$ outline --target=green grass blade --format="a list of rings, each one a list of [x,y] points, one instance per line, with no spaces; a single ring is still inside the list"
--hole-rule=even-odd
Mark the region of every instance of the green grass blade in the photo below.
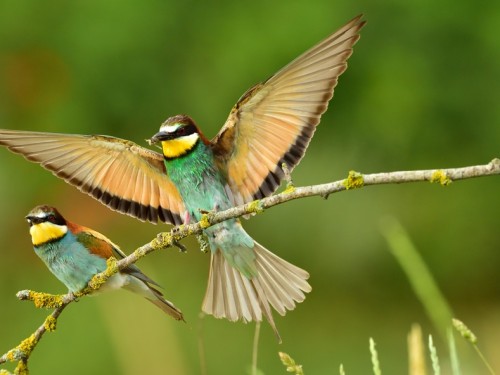
[[[374,375],[382,375],[382,374],[378,357],[378,354],[375,347],[375,343],[373,339],[371,337],[369,340],[370,352]]]
[[[461,375],[460,367],[459,363],[457,350],[456,348],[456,344],[452,329],[451,330],[451,326],[447,331],[448,341],[449,350],[450,354],[450,360],[451,364],[452,372],[453,375]]]
[[[437,350],[435,346],[434,345],[433,340],[431,335],[429,335],[429,339],[428,343],[433,371],[433,375],[440,375],[441,373],[438,355],[437,354]]]
[[[446,342],[447,336],[446,330],[450,325],[452,317],[452,312],[422,258],[411,241],[407,233],[398,221],[393,218],[387,218],[382,224],[381,229],[391,251],[407,276],[411,286],[417,296],[423,305],[429,317],[437,330]]]

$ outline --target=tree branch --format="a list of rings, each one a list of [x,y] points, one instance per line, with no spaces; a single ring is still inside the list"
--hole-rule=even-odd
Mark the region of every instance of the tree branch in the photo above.
[[[263,212],[264,210],[291,200],[314,196],[320,196],[326,199],[330,194],[371,185],[394,184],[426,181],[446,186],[458,180],[495,175],[500,175],[500,159],[495,158],[489,164],[459,168],[424,170],[366,174],[351,171],[346,179],[324,184],[301,187],[295,187],[285,166],[287,185],[286,189],[281,193],[274,195],[223,211],[204,214],[199,222],[188,225],[182,225],[173,228],[168,232],[159,233],[155,239],[137,249],[128,256],[118,261],[113,258],[109,260],[107,269],[93,277],[86,288],[76,294],[52,295],[25,290],[18,293],[17,297],[22,300],[32,300],[36,307],[54,308],[53,312],[47,317],[42,325],[29,337],[0,357],[0,364],[7,362],[18,362],[15,372],[19,374],[27,373],[27,362],[33,350],[45,332],[55,330],[57,319],[66,306],[78,298],[91,293],[100,288],[111,275],[136,262],[141,258],[154,251],[171,247],[179,247],[179,241],[188,236],[201,234],[203,230],[220,222],[245,215]],[[3,369],[0,373],[6,373]]]
[[[77,298],[71,294],[61,296],[52,296],[54,300],[60,300],[59,305],[55,307],[54,311],[47,317],[41,326],[37,328],[35,332],[27,338],[23,340],[20,344],[0,357],[0,364],[8,361],[11,362],[18,361],[18,364],[15,370],[15,374],[28,374],[28,360],[32,352],[46,331],[54,331],[56,328],[57,320],[59,316],[68,304],[74,301]],[[37,307],[35,296],[44,297],[50,296],[45,294],[25,290],[17,293],[16,296],[21,300],[34,300]],[[7,373],[0,369],[0,374]]]

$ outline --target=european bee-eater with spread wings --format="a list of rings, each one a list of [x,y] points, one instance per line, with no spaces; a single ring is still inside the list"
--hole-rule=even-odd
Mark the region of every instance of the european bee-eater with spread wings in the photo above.
[[[270,195],[276,190],[284,176],[283,163],[291,170],[299,163],[332,96],[339,77],[345,70],[354,45],[365,22],[358,16],[267,79],[248,90],[233,107],[223,127],[212,140],[208,140],[189,116],[179,115],[167,119],[149,142],[162,144],[162,154],[144,148],[130,141],[108,136],[63,134],[9,130],[0,130],[0,144],[53,172],[57,176],[97,199],[114,210],[151,222],[161,221],[177,225],[202,218],[200,211],[223,210]],[[205,229],[211,249],[211,262],[208,285],[202,308],[205,313],[230,320],[261,321],[263,315],[277,333],[271,311],[271,306],[281,315],[294,308],[296,303],[302,301],[311,288],[307,280],[310,274],[275,255],[253,240],[243,229],[239,219],[232,219]]]

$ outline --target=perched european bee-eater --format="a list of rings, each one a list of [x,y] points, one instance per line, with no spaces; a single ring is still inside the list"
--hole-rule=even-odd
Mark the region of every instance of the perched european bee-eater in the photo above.
[[[26,219],[30,226],[30,232],[35,253],[39,256],[53,274],[68,287],[69,291],[74,293],[84,288],[94,275],[105,270],[107,266],[106,260],[112,256],[118,259],[124,258],[125,254],[121,251],[119,247],[103,235],[93,230],[66,220],[55,208],[45,205],[36,207],[27,214]],[[177,320],[183,320],[182,312],[164,298],[161,292],[154,287],[160,286],[140,271],[136,265],[131,265],[111,276],[99,290],[110,290],[122,288],[141,295]]]
[[[200,211],[221,210],[270,195],[276,190],[284,176],[283,163],[291,170],[299,163],[332,96],[339,77],[345,70],[354,45],[365,22],[358,16],[334,33],[294,60],[265,81],[254,86],[245,93],[233,108],[220,132],[209,142],[189,116],[179,115],[167,119],[149,142],[161,144],[163,153],[159,154],[127,140],[106,136],[61,134],[10,130],[0,130],[0,144],[42,166],[117,211],[151,222],[162,221],[176,225],[200,219]],[[304,299],[311,288],[307,281],[310,274],[273,254],[256,242],[244,231],[239,220],[233,219],[205,229],[211,249],[211,263],[208,286],[202,308],[203,312],[231,320],[260,321],[264,315],[277,333],[270,306],[282,315]]]

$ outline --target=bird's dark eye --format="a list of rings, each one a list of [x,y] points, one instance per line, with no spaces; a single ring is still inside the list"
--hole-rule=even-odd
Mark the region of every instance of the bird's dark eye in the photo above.
[[[56,223],[56,218],[55,216],[51,214],[51,215],[48,216],[47,219],[49,221],[52,223]]]
[[[184,136],[186,135],[190,135],[197,132],[197,130],[196,126],[192,124],[190,124],[183,126],[184,127],[178,129],[179,134]]]

